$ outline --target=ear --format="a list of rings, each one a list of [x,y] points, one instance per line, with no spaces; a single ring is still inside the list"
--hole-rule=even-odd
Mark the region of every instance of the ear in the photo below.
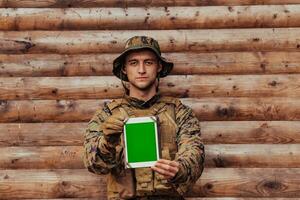
[[[125,67],[126,69],[126,66],[124,64],[121,68],[122,73],[127,74],[126,71]]]
[[[157,74],[159,74],[162,70],[162,64],[160,60],[158,63]]]

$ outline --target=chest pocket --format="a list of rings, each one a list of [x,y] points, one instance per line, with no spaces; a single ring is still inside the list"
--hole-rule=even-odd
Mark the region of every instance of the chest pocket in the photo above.
[[[166,159],[173,160],[177,151],[176,136],[178,129],[177,125],[175,121],[175,114],[174,110],[173,105],[167,105],[165,111],[158,114],[159,122],[159,128],[162,153],[162,158]]]

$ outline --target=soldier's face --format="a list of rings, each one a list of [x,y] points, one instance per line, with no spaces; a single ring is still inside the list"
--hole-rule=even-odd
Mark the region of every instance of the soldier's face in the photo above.
[[[135,89],[144,90],[148,90],[155,86],[156,78],[162,67],[157,58],[155,54],[150,50],[142,50],[140,51],[132,52],[126,56],[123,72],[127,75],[130,85],[130,87],[135,87]]]

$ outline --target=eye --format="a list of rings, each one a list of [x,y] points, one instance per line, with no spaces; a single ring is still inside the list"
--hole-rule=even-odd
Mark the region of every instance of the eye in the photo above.
[[[150,66],[154,64],[154,62],[152,61],[145,61],[145,65]]]
[[[135,66],[139,63],[137,61],[133,60],[131,61],[130,61],[127,63],[131,66]]]

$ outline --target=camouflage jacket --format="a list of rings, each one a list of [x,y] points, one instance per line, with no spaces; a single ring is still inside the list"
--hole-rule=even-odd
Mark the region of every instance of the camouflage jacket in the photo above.
[[[178,130],[176,134],[176,143],[179,151],[176,154],[175,160],[180,163],[180,168],[176,176],[170,181],[174,186],[175,188],[181,185],[187,186],[190,188],[202,174],[205,154],[204,153],[204,146],[201,140],[200,124],[191,109],[183,104],[178,99],[179,104],[176,105],[175,110],[175,121],[178,127]],[[98,174],[107,174],[113,171],[120,171],[124,168],[122,151],[116,148],[116,146],[105,139],[99,127],[111,113],[108,107],[105,104],[102,109],[98,110],[88,124],[85,135],[83,160],[85,165],[89,171]],[[159,102],[160,94],[157,94],[149,100],[145,102],[128,96],[123,97],[135,108],[142,109],[148,108]]]

